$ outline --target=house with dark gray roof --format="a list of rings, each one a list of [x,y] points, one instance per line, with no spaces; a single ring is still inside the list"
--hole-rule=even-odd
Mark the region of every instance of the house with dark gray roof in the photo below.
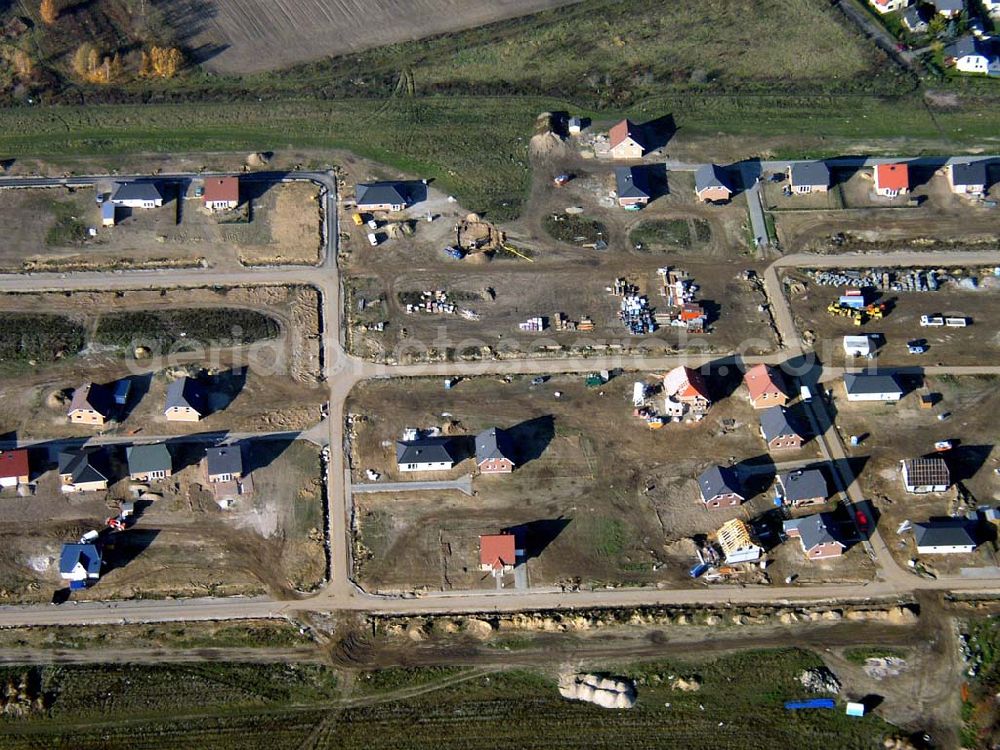
[[[942,519],[913,524],[913,533],[918,553],[923,554],[968,554],[974,552],[977,545],[969,523],[962,519]]]
[[[500,428],[493,427],[479,433],[475,440],[477,464],[481,473],[485,474],[502,473],[511,473],[515,467],[515,448],[509,434]]]
[[[845,373],[843,377],[847,399],[851,401],[869,401],[896,402],[902,398],[903,390],[893,374],[854,373]]]
[[[950,19],[959,15],[965,8],[965,0],[931,0],[932,5],[934,6],[938,14]]]
[[[149,444],[134,445],[126,448],[126,454],[130,479],[134,481],[147,481],[163,479],[172,476],[172,458],[168,446],[164,443]]]
[[[815,192],[828,192],[831,180],[829,169],[824,161],[815,162],[794,162],[787,168],[786,172],[792,192],[798,194],[805,194]]]
[[[630,206],[644,206],[650,201],[650,194],[645,169],[641,167],[623,167],[615,167],[616,187],[619,205],[623,207]]]
[[[778,482],[783,499],[785,503],[794,507],[800,507],[825,503],[829,496],[829,492],[826,480],[822,472],[817,469],[805,469],[782,473],[778,475]]]
[[[945,170],[949,185],[954,194],[982,195],[986,191],[989,181],[987,163],[984,159],[976,161],[967,161],[955,162],[948,164]]]
[[[439,471],[452,469],[456,462],[457,453],[453,439],[445,436],[419,438],[407,441],[397,441],[396,445],[397,465],[399,470],[403,472],[424,471]]]
[[[737,471],[731,467],[713,465],[706,469],[699,477],[698,481],[701,499],[706,508],[734,507],[739,505],[746,499],[742,494],[742,488]]]
[[[154,182],[131,182],[119,183],[110,198],[111,204],[135,208],[151,208],[163,206],[163,196]]]
[[[208,414],[208,402],[205,390],[199,382],[189,377],[182,377],[170,383],[167,390],[164,412],[167,421],[198,421]]]
[[[957,40],[944,48],[943,54],[946,64],[952,65],[961,72],[987,75],[992,73],[1000,75],[1000,67],[992,40],[984,39],[979,39],[972,35],[968,35]]]
[[[733,191],[724,172],[717,164],[703,164],[695,171],[695,190],[697,198],[704,202],[718,202],[727,201],[731,198]]]
[[[356,205],[359,210],[380,211],[402,211],[410,204],[406,189],[400,182],[387,182],[359,183],[355,187]]]
[[[85,581],[99,578],[101,573],[102,561],[101,549],[96,545],[87,543],[65,543],[62,547],[60,557],[59,570],[61,578],[72,583]]]
[[[58,453],[58,471],[64,492],[100,491],[107,489],[111,472],[109,467],[105,449],[100,447],[68,449]]]
[[[228,445],[214,446],[207,449],[205,462],[207,478],[210,483],[222,483],[235,482],[243,477],[242,447],[237,443]]]
[[[769,450],[788,450],[801,448],[803,441],[802,433],[785,408],[781,406],[773,406],[759,412],[760,420],[760,430]]]
[[[821,559],[841,556],[846,548],[846,544],[842,540],[838,524],[829,513],[821,513],[808,516],[786,520],[783,524],[783,531],[790,538],[798,538],[806,557],[810,559]]]
[[[907,7],[902,14],[901,19],[904,26],[912,33],[924,33],[928,31],[929,27],[927,16],[920,4],[917,4]]]

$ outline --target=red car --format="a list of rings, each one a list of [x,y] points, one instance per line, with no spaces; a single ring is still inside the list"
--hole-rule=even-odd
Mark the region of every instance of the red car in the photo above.
[[[856,524],[859,529],[863,531],[867,529],[868,523],[868,519],[865,513],[860,510],[855,510],[855,518]]]

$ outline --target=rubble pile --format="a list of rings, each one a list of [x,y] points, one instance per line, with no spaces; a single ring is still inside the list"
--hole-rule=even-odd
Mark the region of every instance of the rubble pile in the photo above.
[[[839,694],[841,688],[841,684],[834,674],[827,667],[817,667],[803,671],[799,677],[799,681],[807,690],[817,693],[827,693],[835,695]]]
[[[592,703],[605,708],[618,709],[625,709],[632,708],[635,704],[637,696],[635,685],[631,681],[611,678],[590,674],[562,675],[559,685],[559,691],[561,696],[568,699]]]

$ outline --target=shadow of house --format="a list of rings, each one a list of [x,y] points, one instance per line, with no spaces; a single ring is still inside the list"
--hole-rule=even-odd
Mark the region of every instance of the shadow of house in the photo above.
[[[984,465],[989,457],[994,446],[990,445],[975,445],[961,444],[944,453],[936,453],[928,454],[929,457],[943,457],[948,465],[950,476],[952,482],[964,482],[972,479]]]
[[[729,179],[729,186],[733,191],[733,198],[750,188],[759,178],[764,179],[765,174],[759,157],[736,162],[719,168]]]
[[[657,198],[669,195],[669,186],[667,170],[665,164],[661,163],[640,166],[637,168],[643,172],[644,177],[647,190],[651,201],[656,200]]]
[[[562,532],[569,524],[572,519],[560,517],[555,519],[542,519],[503,529],[503,533],[509,533],[515,536],[517,549],[524,550],[524,559],[537,558]]]
[[[152,373],[144,373],[130,376],[124,379],[129,382],[129,387],[128,396],[126,402],[123,406],[119,406],[119,420],[124,421],[129,417],[147,394],[153,377]]]
[[[198,465],[205,457],[206,446],[223,440],[215,437],[215,433],[209,433],[205,436],[211,435],[212,439],[203,443],[198,434],[168,439],[166,444],[172,458],[172,471],[174,475],[188,467]]]
[[[131,528],[126,531],[114,534],[104,545],[102,553],[104,568],[102,575],[106,576],[112,571],[124,568],[148,549],[159,535],[159,529],[141,529]]]
[[[640,128],[644,146],[647,153],[665,147],[676,134],[678,130],[673,114],[668,114],[641,124]]]
[[[242,367],[228,370],[215,374],[209,378],[206,386],[207,394],[207,412],[205,416],[224,411],[229,407],[242,391],[246,383],[248,368],[244,366]]]
[[[554,416],[550,415],[544,415],[520,423],[505,430],[514,447],[516,465],[520,467],[541,457],[544,452],[555,436]]]
[[[250,440],[243,440],[236,444],[241,448],[244,473],[246,475],[269,466],[283,454],[294,441],[295,437],[285,437],[281,438],[265,438]]]
[[[738,463],[733,466],[738,478],[743,496],[748,500],[766,491],[774,483],[777,473],[776,465],[770,455],[765,453]]]

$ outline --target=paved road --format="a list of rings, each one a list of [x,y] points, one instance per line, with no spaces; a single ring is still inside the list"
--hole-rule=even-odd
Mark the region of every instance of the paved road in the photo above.
[[[458,479],[452,480],[428,481],[392,482],[353,483],[350,490],[355,494],[363,494],[395,492],[434,491],[459,491],[469,496],[473,496],[472,481],[472,475],[466,475]]]
[[[758,249],[764,250],[770,245],[770,241],[765,218],[761,193],[761,183],[755,179],[745,193],[747,199],[752,231]]]
[[[213,431],[209,432],[173,435],[151,435],[143,434],[45,438],[37,438],[22,440],[0,440],[0,450],[41,446],[60,448],[70,446],[74,447],[112,445],[137,445],[158,442],[181,443],[216,444],[244,440],[291,440],[302,439],[305,434],[301,431],[278,431],[246,432]]]
[[[141,271],[109,274],[77,273],[58,275],[0,275],[0,291],[96,289],[125,289],[149,286],[194,286],[245,284],[312,284],[322,296],[324,373],[329,391],[329,417],[306,432],[313,438],[324,433],[331,448],[328,466],[328,504],[331,581],[319,594],[294,601],[276,601],[266,598],[202,599],[0,607],[0,625],[177,621],[287,616],[298,611],[355,610],[394,613],[514,611],[523,609],[631,606],[665,604],[779,603],[904,596],[918,590],[1000,591],[1000,576],[976,581],[959,577],[930,581],[912,576],[896,567],[877,534],[871,540],[879,563],[879,581],[868,584],[774,587],[720,587],[671,590],[641,589],[564,592],[550,589],[440,592],[420,597],[380,597],[362,591],[351,579],[350,543],[351,496],[350,473],[345,454],[344,403],[354,385],[364,379],[383,376],[580,373],[613,367],[659,372],[679,364],[697,365],[709,361],[734,364],[779,361],[804,352],[777,271],[785,267],[890,266],[1000,263],[1000,252],[970,253],[939,252],[825,256],[789,255],[779,259],[765,271],[765,288],[783,346],[783,353],[770,357],[727,355],[682,355],[667,357],[612,356],[597,358],[549,359],[385,366],[360,360],[344,352],[340,278],[336,266],[337,216],[334,179],[324,173],[299,173],[295,176],[321,181],[328,191],[325,204],[327,248],[320,268],[286,266],[222,273],[208,269]],[[812,410],[824,455],[837,466],[844,466],[844,450],[821,403]],[[853,475],[842,476],[845,490],[854,503],[863,501]],[[5,179],[0,186],[58,184],[63,181]],[[762,162],[746,169],[782,170],[789,162]],[[881,160],[850,158],[832,161],[856,166]],[[823,368],[815,377],[837,377],[838,368]],[[101,178],[73,178],[75,184],[91,184]],[[939,367],[938,372],[964,372],[970,368]],[[249,179],[268,179],[262,174]]]

